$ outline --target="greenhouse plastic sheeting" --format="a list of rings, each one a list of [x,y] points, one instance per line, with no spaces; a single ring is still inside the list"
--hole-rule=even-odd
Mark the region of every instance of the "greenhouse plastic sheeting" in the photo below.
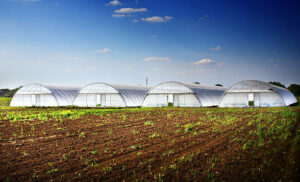
[[[220,100],[220,107],[248,107],[248,93],[254,93],[254,106],[268,107],[270,106],[274,107],[281,106],[287,106],[297,102],[295,97],[288,89],[270,84],[262,81],[254,80],[246,80],[237,83],[228,89],[223,95]],[[242,94],[242,97],[238,96]]]
[[[95,106],[99,104],[100,105],[110,106],[123,107],[134,107],[141,106],[141,105],[146,94],[149,91],[150,87],[140,86],[126,85],[110,84],[99,82],[95,83],[93,83],[88,85],[81,90],[75,98],[74,101],[74,105],[83,106]],[[91,103],[86,103],[85,97],[87,97],[90,96],[94,97],[94,101],[92,98],[90,102]],[[97,96],[98,95],[100,102],[101,103],[96,104]],[[105,96],[106,97],[110,96],[109,97],[111,98],[101,98]],[[104,99],[106,102],[102,104],[101,104]],[[114,100],[110,100],[113,96]],[[107,102],[111,102],[108,105]]]
[[[189,84],[171,81],[170,82],[166,82],[159,84],[149,91],[144,101],[143,106],[147,106],[151,107],[160,106],[166,105],[166,101],[165,104],[160,103],[156,103],[155,99],[161,97],[166,97],[170,94],[174,94],[174,106],[192,107],[209,106],[217,106],[220,98],[227,88],[222,87],[214,86],[209,86],[197,84]]]
[[[74,98],[81,88],[79,87],[70,87],[48,86],[35,83],[21,87],[16,93],[15,93],[10,104],[12,106],[65,106],[72,105],[73,100]]]

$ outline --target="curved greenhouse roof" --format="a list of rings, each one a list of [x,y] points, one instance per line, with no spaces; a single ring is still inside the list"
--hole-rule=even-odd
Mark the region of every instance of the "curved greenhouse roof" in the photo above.
[[[10,104],[12,106],[65,106],[72,105],[72,102],[74,98],[80,89],[80,87],[71,87],[49,86],[43,85],[41,84],[34,83],[27,85],[20,88],[14,95]]]
[[[73,104],[79,106],[89,106],[93,107],[98,105],[111,107],[134,107],[141,106],[143,100],[145,95],[149,91],[150,87],[140,86],[129,85],[111,84],[101,82],[97,82],[88,85],[81,89],[75,98]]]
[[[265,107],[272,106],[287,106],[297,102],[295,97],[288,89],[267,83],[262,81],[254,80],[245,80],[239,82],[235,84],[227,90],[221,98],[219,106],[224,107],[233,107],[231,106],[242,107],[249,106],[249,101],[253,100],[254,104],[253,106],[259,106]]]
[[[196,84],[190,84],[173,81],[161,83],[151,89],[147,94],[144,101],[143,106],[163,106],[166,102],[170,102],[174,102],[174,106],[198,107],[204,106],[217,106],[220,98],[224,92],[225,92],[226,88],[217,86],[211,86]],[[169,99],[168,101],[164,98],[165,96]],[[155,103],[160,102],[162,103]]]

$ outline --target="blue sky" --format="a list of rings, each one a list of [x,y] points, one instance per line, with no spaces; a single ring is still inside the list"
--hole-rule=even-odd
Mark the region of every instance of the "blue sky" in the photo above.
[[[197,81],[203,84],[212,85],[218,83],[229,86],[241,80],[250,79],[256,79],[266,81],[280,81],[287,86],[292,83],[300,84],[299,62],[300,50],[300,4],[295,1],[223,0],[162,0],[158,1],[150,0],[0,0],[0,88],[12,88],[34,82],[53,85],[85,85],[97,81],[126,84],[145,84],[145,78],[149,77],[149,84],[154,85],[164,81],[180,81],[189,83]]]

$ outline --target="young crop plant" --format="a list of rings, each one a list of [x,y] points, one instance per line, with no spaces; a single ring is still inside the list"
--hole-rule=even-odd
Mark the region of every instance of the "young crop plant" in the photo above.
[[[103,168],[103,172],[106,174],[112,171],[112,168],[108,166],[104,167]]]
[[[161,136],[157,133],[154,133],[149,136],[151,138],[155,138]]]
[[[142,148],[142,146],[138,144],[139,145],[132,145],[131,148],[137,150]]]
[[[54,168],[46,172],[46,174],[50,174],[58,171],[60,169],[56,168]]]
[[[85,132],[80,132],[79,137],[83,137],[84,139],[85,135]]]
[[[185,124],[184,126],[185,132],[193,132],[195,127],[194,126],[193,124]]]
[[[98,154],[98,151],[97,150],[93,150],[89,152],[94,155]]]
[[[168,150],[168,151],[162,154],[162,156],[169,156],[169,155],[174,153],[174,150]]]
[[[152,126],[153,128],[154,124],[152,121],[145,121],[144,124],[146,126]]]
[[[112,135],[112,129],[110,127],[108,130],[108,135]]]

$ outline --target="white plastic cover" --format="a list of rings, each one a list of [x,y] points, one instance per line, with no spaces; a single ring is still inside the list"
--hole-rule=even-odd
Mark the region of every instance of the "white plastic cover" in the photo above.
[[[283,106],[287,106],[297,102],[295,96],[287,89],[267,83],[262,81],[254,80],[246,80],[237,83],[228,89],[223,95],[220,100],[220,107],[248,107],[248,97],[247,97],[249,93],[254,93],[254,106],[261,107],[266,107],[273,106],[271,107]]]
[[[77,94],[80,89],[80,87],[65,87],[51,86],[47,86],[35,83],[21,87],[17,92],[16,92],[11,101],[10,106],[65,106],[72,105],[72,102],[76,94]]]
[[[147,92],[149,91],[150,87],[141,86],[125,85],[110,84],[99,82],[93,83],[86,86],[81,90],[75,98],[73,104],[79,106],[86,107],[84,106],[94,107],[98,105],[104,106],[123,107],[134,107],[141,106],[143,100]],[[93,97],[89,101],[87,100],[89,97]]]
[[[227,88],[222,87],[214,86],[209,86],[197,84],[189,84],[173,81],[165,82],[157,85],[150,90],[144,100],[143,106],[148,107],[154,107],[165,106],[168,104],[166,100],[169,94],[174,94],[174,106],[189,107],[198,107],[202,106],[206,107],[211,106],[217,106],[220,98]]]

